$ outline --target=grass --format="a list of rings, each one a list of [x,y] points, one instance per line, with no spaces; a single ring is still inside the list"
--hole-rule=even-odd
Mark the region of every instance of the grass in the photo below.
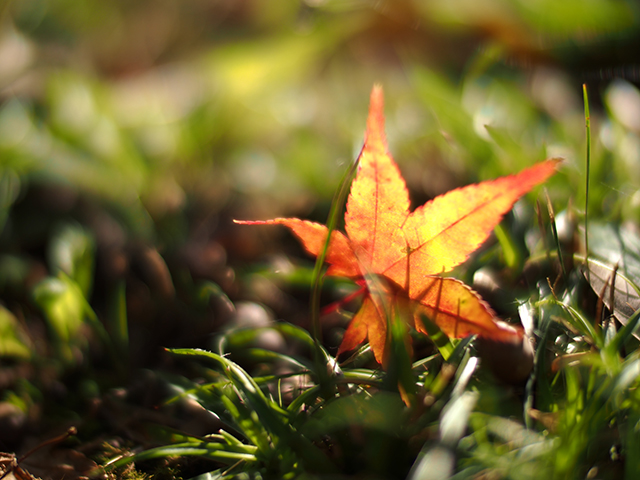
[[[580,17],[561,15],[540,2],[502,4],[494,31],[465,9],[400,1],[393,16],[363,3],[309,2],[264,10],[257,3],[240,12],[211,7],[223,22],[212,30],[198,2],[185,2],[182,10],[160,5],[144,23],[120,1],[102,5],[98,22],[89,2],[71,10],[60,0],[45,8],[37,1],[23,0],[1,10],[12,34],[0,39],[3,47],[22,48],[24,63],[0,72],[0,391],[0,450],[21,455],[44,443],[19,466],[42,478],[69,478],[68,464],[82,474],[115,479],[216,478],[510,478],[636,478],[640,473],[637,323],[640,318],[637,145],[638,89],[630,82],[589,83],[589,99],[575,70],[582,61],[604,74],[590,46],[615,37],[620,45],[635,34],[633,7],[622,3],[591,2]],[[392,351],[388,370],[381,370],[367,345],[345,358],[335,358],[340,338],[358,305],[355,300],[324,316],[321,308],[355,291],[349,280],[323,276],[322,254],[315,266],[287,234],[235,228],[230,218],[305,217],[341,230],[340,220],[362,136],[368,93],[374,81],[384,83],[389,142],[417,205],[456,186],[509,174],[550,156],[565,156],[560,172],[539,192],[522,199],[496,230],[494,237],[454,274],[479,291],[504,320],[525,325],[532,347],[485,344],[477,338],[449,339],[425,318],[430,337],[412,332],[414,352],[406,351],[403,318],[388,318]],[[589,46],[581,46],[591,18],[599,19]],[[556,50],[537,50],[531,38],[546,38]],[[546,54],[555,55],[556,69],[536,61]],[[532,60],[530,70],[513,67],[519,57]],[[525,32],[512,44],[500,31]]]

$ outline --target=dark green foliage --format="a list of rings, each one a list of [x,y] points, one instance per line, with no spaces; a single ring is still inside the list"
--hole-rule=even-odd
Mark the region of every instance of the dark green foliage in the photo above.
[[[0,450],[22,453],[76,425],[79,432],[52,450],[45,446],[20,466],[44,478],[73,478],[72,473],[128,479],[400,478],[631,479],[640,476],[639,320],[640,276],[640,92],[637,88],[638,5],[622,1],[402,1],[198,2],[19,0],[0,5],[0,312]],[[525,325],[528,343],[503,347],[470,339],[449,339],[425,317],[429,339],[412,331],[414,351],[406,350],[404,318],[389,318],[390,362],[383,371],[366,346],[345,359],[333,357],[358,299],[326,311],[326,307],[355,291],[348,279],[324,278],[321,256],[315,268],[293,239],[276,231],[237,229],[232,218],[305,217],[338,229],[363,132],[368,93],[375,82],[384,85],[389,143],[416,205],[460,185],[512,173],[550,156],[566,158],[544,193],[522,199],[496,230],[495,237],[454,274],[476,288],[504,320]],[[533,367],[528,377],[510,375],[533,355]],[[590,108],[583,109],[582,82],[588,82]]]

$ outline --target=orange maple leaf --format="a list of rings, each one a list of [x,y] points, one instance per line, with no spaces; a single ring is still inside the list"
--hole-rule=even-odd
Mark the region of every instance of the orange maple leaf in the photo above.
[[[372,91],[364,145],[358,159],[359,168],[351,187],[345,218],[346,235],[338,231],[332,232],[325,259],[329,266],[327,275],[350,277],[363,287],[363,302],[344,335],[338,354],[352,350],[368,339],[377,361],[385,365],[388,351],[387,320],[391,315],[404,314],[409,324],[422,333],[427,333],[420,316],[425,315],[449,336],[458,338],[475,334],[495,340],[506,341],[521,337],[521,330],[496,319],[494,312],[473,290],[458,280],[441,276],[463,262],[484,242],[506,213],[521,196],[553,174],[558,160],[547,160],[517,174],[456,189],[437,197],[411,212],[409,197],[405,182],[387,148],[384,125],[382,88],[375,86]],[[318,256],[325,246],[328,230],[326,226],[295,218],[277,218],[264,221],[236,221],[241,224],[279,224],[290,228],[310,254]]]

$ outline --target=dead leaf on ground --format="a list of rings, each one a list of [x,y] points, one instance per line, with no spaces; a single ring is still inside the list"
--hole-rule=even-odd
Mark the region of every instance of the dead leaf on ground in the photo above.
[[[612,266],[594,259],[588,259],[587,263],[589,272],[583,272],[591,287],[605,305],[622,325],[626,325],[629,319],[640,307],[640,294],[637,288],[627,276],[619,270]],[[640,340],[640,336],[637,331],[632,334]]]

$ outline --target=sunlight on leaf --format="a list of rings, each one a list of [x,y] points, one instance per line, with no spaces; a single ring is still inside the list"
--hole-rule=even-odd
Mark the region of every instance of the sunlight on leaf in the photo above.
[[[554,174],[558,160],[548,160],[514,175],[457,189],[435,198],[411,212],[407,187],[395,162],[388,151],[384,126],[382,89],[377,85],[372,91],[365,141],[358,160],[358,172],[352,184],[345,215],[345,234],[333,230],[325,261],[330,264],[327,274],[350,277],[366,288],[368,293],[346,332],[338,353],[352,350],[368,338],[377,361],[385,365],[389,348],[388,319],[399,312],[419,331],[427,333],[419,318],[425,314],[448,336],[461,337],[476,334],[497,340],[503,340],[521,336],[521,331],[495,320],[493,311],[473,290],[457,280],[438,276],[463,262],[485,241],[504,215],[520,197]],[[327,238],[327,227],[295,218],[278,218],[266,221],[235,221],[241,224],[254,225],[279,224],[289,227],[312,255],[320,255]]]

